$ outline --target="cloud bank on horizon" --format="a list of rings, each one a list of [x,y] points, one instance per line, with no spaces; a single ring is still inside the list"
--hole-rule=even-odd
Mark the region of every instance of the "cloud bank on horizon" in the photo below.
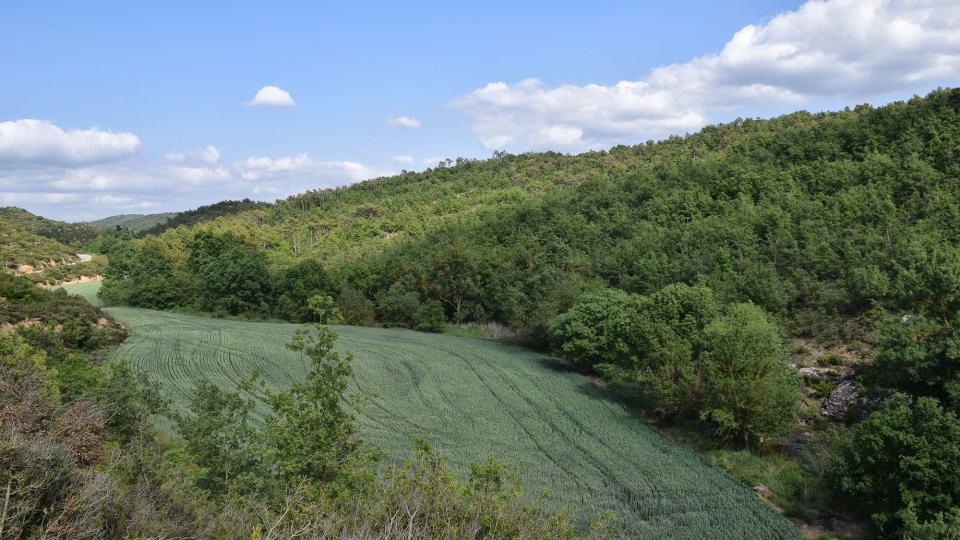
[[[535,78],[512,82],[492,82],[451,100],[451,110],[466,117],[470,128],[485,149],[518,152],[532,150],[582,151],[682,134],[751,109],[790,110],[826,100],[858,101],[926,86],[957,84],[960,74],[960,3],[952,0],[810,0],[795,10],[779,14],[763,24],[745,26],[734,34],[719,52],[652,69],[642,79],[600,84],[550,86]],[[184,201],[250,197],[268,201],[307,189],[343,185],[393,172],[390,166],[379,167],[350,160],[317,160],[294,148],[287,155],[223,157],[215,144],[168,153],[160,160],[150,157],[138,134],[95,127],[84,128],[64,127],[47,120],[19,119],[0,122],[0,204],[24,206],[59,218],[84,219],[120,213],[180,210]],[[275,85],[262,86],[245,105],[253,107],[295,107],[291,94]],[[433,165],[442,158],[403,154],[382,156],[382,161],[401,166]],[[430,129],[410,115],[386,118],[383,127],[421,131]]]
[[[960,75],[960,3],[953,0],[810,0],[795,11],[780,14],[764,25],[748,25],[736,33],[719,53],[702,56],[685,63],[658,67],[641,80],[621,81],[613,85],[567,85],[550,88],[534,78],[515,83],[493,82],[455,100],[453,106],[471,118],[473,130],[487,149],[555,149],[573,151],[597,149],[624,142],[638,142],[696,130],[711,122],[715,115],[747,106],[779,105],[800,106],[820,98],[860,99],[915,87],[919,84],[956,80]]]

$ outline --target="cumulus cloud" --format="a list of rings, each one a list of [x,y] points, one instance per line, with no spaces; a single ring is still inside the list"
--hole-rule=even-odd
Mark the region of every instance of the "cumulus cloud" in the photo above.
[[[221,156],[218,148],[212,145],[208,145],[198,149],[181,152],[168,153],[164,157],[169,161],[180,163],[181,162],[195,161],[211,165],[218,163]]]
[[[288,92],[276,86],[270,85],[263,87],[258,91],[252,100],[247,103],[250,106],[290,107],[295,105],[293,98]]]
[[[275,158],[265,157],[249,157],[237,164],[242,179],[252,181],[292,173],[305,171],[313,166],[313,161],[304,153],[299,155]]]
[[[400,116],[398,117],[388,118],[385,123],[388,127],[401,128],[421,128],[421,123],[417,119],[406,116]]]
[[[408,155],[396,155],[392,157],[392,161],[398,164],[407,165],[411,165],[415,164],[415,160],[412,156]]]
[[[314,181],[323,185],[313,187],[325,187],[332,184],[339,185],[389,174],[391,171],[376,169],[355,161],[314,161],[305,153],[273,158],[269,157],[249,157],[235,165],[242,180],[254,182],[259,181],[265,182],[295,178],[301,183]]]
[[[232,173],[223,167],[168,167],[167,170],[176,178],[191,183],[195,183],[225,181],[232,180],[234,177]]]
[[[810,0],[794,11],[781,14],[762,25],[748,25],[737,32],[718,53],[654,69],[644,79],[607,84],[547,86],[535,78],[513,83],[493,82],[453,101],[454,106],[471,118],[473,131],[488,149],[542,149],[585,150],[622,142],[633,143],[697,129],[721,114],[767,106],[792,108],[814,100],[859,98],[957,81],[960,69],[960,3],[950,0]]]
[[[48,121],[32,119],[22,119],[10,121],[0,122],[0,165],[13,165],[28,164],[74,166],[109,161],[128,156],[136,152],[140,146],[140,139],[133,133],[115,133],[94,128],[65,130]]]
[[[81,200],[81,195],[74,193],[42,193],[20,192],[0,192],[0,201],[5,205],[51,204],[59,204]]]
[[[14,168],[0,168],[0,204],[25,206],[32,211],[60,219],[91,219],[119,213],[178,210],[222,200],[248,197],[270,200],[312,189],[338,186],[393,173],[353,161],[315,161],[306,154],[276,157],[253,156],[236,162],[224,163],[219,159],[213,164],[214,154],[204,149],[169,156],[166,162],[154,163],[141,156],[135,160],[70,167],[33,165]]]

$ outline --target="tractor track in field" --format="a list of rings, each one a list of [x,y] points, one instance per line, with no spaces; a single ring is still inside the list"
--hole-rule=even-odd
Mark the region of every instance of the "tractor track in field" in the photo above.
[[[557,460],[541,443],[540,439],[529,430],[524,423],[519,420],[512,410],[503,399],[478,372],[469,361],[459,354],[451,351],[445,351],[449,354],[461,360],[500,405],[503,409],[513,420],[516,425],[526,434],[528,438],[536,447],[540,453],[546,457],[559,469],[566,473],[576,486],[583,486],[584,484],[580,477]]]

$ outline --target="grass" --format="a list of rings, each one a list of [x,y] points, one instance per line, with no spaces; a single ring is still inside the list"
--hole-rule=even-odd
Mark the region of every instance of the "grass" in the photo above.
[[[465,474],[471,462],[495,459],[519,469],[530,501],[554,512],[565,508],[580,524],[587,524],[605,509],[620,515],[625,536],[636,538],[799,538],[799,532],[743,485],[696,454],[659,435],[624,408],[609,400],[591,381],[542,354],[495,341],[422,333],[399,329],[335,327],[340,337],[336,348],[355,355],[356,388],[362,398],[357,421],[365,440],[400,459],[410,456],[413,437],[426,436]],[[273,387],[283,387],[303,376],[303,368],[295,355],[283,347],[298,325],[233,321],[130,308],[109,308],[109,312],[134,332],[115,354],[156,377],[175,404],[184,404],[195,381],[206,378],[229,388],[257,370]],[[68,290],[90,295],[92,285],[68,285]]]

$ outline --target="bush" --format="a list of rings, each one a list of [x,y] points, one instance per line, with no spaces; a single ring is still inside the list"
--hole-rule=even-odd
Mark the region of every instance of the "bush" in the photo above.
[[[955,409],[960,403],[960,349],[956,346],[960,341],[960,327],[944,320],[923,315],[916,315],[905,318],[895,317],[890,318],[884,328],[884,340],[876,362],[877,373],[880,383],[915,395],[930,396],[940,399],[950,407]]]
[[[272,302],[272,286],[264,253],[245,243],[243,239],[232,234],[216,235],[202,231],[197,234],[189,245],[190,253],[187,265],[193,273],[196,286],[196,304],[199,309],[233,315],[268,312]]]
[[[414,316],[415,324],[415,329],[423,331],[436,332],[440,332],[445,326],[447,321],[442,304],[434,299],[420,305],[417,309]]]
[[[307,302],[307,306],[311,314],[310,321],[322,324],[330,324],[335,325],[344,323],[344,319],[332,297],[325,295],[318,294],[309,298]]]
[[[715,318],[720,308],[711,289],[703,286],[692,287],[679,283],[665,287],[640,301],[637,330],[637,354],[643,378],[652,384],[656,391],[660,406],[670,414],[688,414],[700,410],[706,389],[702,363],[704,327]]]
[[[401,326],[412,327],[416,324],[416,314],[420,307],[420,299],[417,293],[407,290],[401,282],[396,282],[381,297],[379,303],[379,308],[383,321]]]
[[[281,316],[299,322],[310,322],[315,320],[307,305],[309,298],[315,295],[332,295],[336,292],[331,280],[320,263],[312,259],[308,259],[282,270],[275,282],[275,293],[277,297],[278,310]]]
[[[116,247],[105,272],[105,279],[100,293],[105,305],[129,305],[157,309],[166,309],[192,302],[193,285],[185,275],[174,270],[174,261],[173,256],[165,245],[157,239],[151,238],[134,247],[126,243]]]
[[[372,325],[376,322],[375,313],[375,304],[360,291],[356,289],[347,287],[343,289],[337,299],[337,305],[344,319],[347,324],[362,326],[368,326]]]
[[[630,368],[635,367],[638,348],[636,341],[636,327],[638,320],[637,297],[616,289],[605,289],[593,293],[585,294],[569,311],[556,317],[550,325],[551,344],[554,350],[565,358],[585,366],[592,366],[598,363],[611,363]]]

